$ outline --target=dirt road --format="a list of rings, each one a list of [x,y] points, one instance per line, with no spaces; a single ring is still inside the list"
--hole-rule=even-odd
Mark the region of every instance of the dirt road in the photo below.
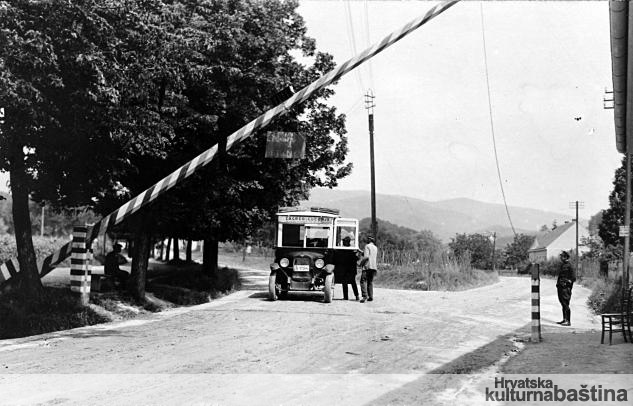
[[[526,278],[502,278],[496,285],[462,292],[419,292],[376,289],[374,302],[342,301],[338,285],[332,304],[323,304],[319,294],[294,295],[289,300],[269,302],[265,292],[242,291],[207,304],[159,313],[148,319],[90,327],[24,339],[0,341],[0,404],[151,404],[270,405],[397,404],[398,392],[428,373],[475,374],[493,364],[517,347],[513,337],[528,338],[530,321],[530,280]],[[575,286],[572,301],[573,328],[583,330],[600,327],[585,307],[588,290]],[[544,329],[561,328],[553,323],[561,318],[553,281],[543,280],[542,319]],[[424,404],[442,404],[439,393],[463,384],[455,374],[443,379],[438,378],[424,392]]]

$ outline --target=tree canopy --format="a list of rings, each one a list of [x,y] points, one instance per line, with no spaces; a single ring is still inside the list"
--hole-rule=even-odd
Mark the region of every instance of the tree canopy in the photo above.
[[[430,230],[424,230],[418,231],[391,223],[385,220],[377,219],[378,232],[376,238],[377,243],[381,249],[386,251],[393,250],[399,250],[403,251],[408,250],[415,251],[421,254],[433,254],[442,249],[442,243]],[[371,218],[363,218],[359,223],[361,239],[371,234]]]
[[[345,118],[324,102],[334,91],[324,89],[271,125],[273,129],[304,132],[308,142],[304,159],[276,160],[264,159],[265,135],[264,130],[224,153],[227,136],[272,106],[274,95],[286,87],[301,88],[334,67],[332,56],[316,51],[316,42],[307,36],[304,21],[296,11],[297,1],[230,1],[93,0],[36,2],[20,0],[12,2],[0,1],[0,97],[7,113],[0,137],[0,170],[10,171],[14,221],[19,263],[35,287],[36,274],[28,211],[29,198],[59,207],[89,206],[104,214],[114,209],[202,151],[216,144],[220,152],[217,162],[200,171],[134,219],[132,229],[146,233],[172,233],[185,237],[213,235],[215,241],[244,236],[264,221],[277,206],[295,203],[314,186],[333,186],[352,169],[346,161]],[[307,66],[295,59],[298,51],[311,64]]]

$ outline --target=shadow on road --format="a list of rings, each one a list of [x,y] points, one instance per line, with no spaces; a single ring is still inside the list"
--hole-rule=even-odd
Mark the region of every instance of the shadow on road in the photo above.
[[[277,299],[281,301],[292,302],[323,302],[323,293],[315,291],[294,291],[286,295],[282,298]],[[262,299],[268,302],[268,292],[258,292],[252,294],[248,296],[248,298],[257,299]]]
[[[500,336],[495,340],[455,359],[429,372],[415,381],[406,384],[371,401],[370,405],[420,404],[420,399],[426,399],[425,404],[433,404],[434,395],[449,389],[460,388],[462,380],[467,378],[467,374],[476,374],[485,369],[493,366],[506,356],[516,353],[515,340],[522,341],[530,332],[530,322],[524,326],[510,333]]]

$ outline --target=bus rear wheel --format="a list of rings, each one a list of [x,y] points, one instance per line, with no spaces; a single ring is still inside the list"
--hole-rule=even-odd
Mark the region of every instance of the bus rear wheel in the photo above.
[[[328,274],[325,279],[324,284],[324,302],[327,303],[331,303],[333,295],[334,274]]]
[[[277,301],[279,291],[278,291],[276,283],[276,273],[272,273],[269,277],[269,300],[273,301]]]

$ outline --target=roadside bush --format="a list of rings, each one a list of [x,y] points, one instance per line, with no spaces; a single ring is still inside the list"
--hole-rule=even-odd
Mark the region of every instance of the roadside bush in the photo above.
[[[540,263],[540,275],[544,275],[557,277],[559,272],[561,263],[560,259],[552,258]]]
[[[473,269],[470,265],[469,259],[451,259],[442,254],[434,257],[432,261],[422,261],[411,264],[386,268],[381,267],[375,281],[376,286],[388,288],[401,289],[447,291],[457,291],[491,284],[498,281],[498,273]]]
[[[0,295],[0,339],[16,338],[96,324],[111,321],[106,317],[102,316],[89,307],[85,307],[78,304],[77,299],[68,289],[50,288],[45,288],[42,297],[38,298],[28,297],[23,297],[21,292],[17,290],[8,292]]]
[[[622,288],[621,282],[605,279],[596,279],[594,283],[593,282],[592,292],[587,300],[587,304],[595,314],[618,311],[619,309],[619,304],[621,300]]]
[[[205,274],[198,265],[196,268],[183,271],[174,272],[154,279],[148,284],[148,290],[151,290],[159,298],[181,305],[193,305],[208,302],[210,298],[213,299],[238,288],[239,282],[237,271],[229,268],[221,268],[212,276]]]

